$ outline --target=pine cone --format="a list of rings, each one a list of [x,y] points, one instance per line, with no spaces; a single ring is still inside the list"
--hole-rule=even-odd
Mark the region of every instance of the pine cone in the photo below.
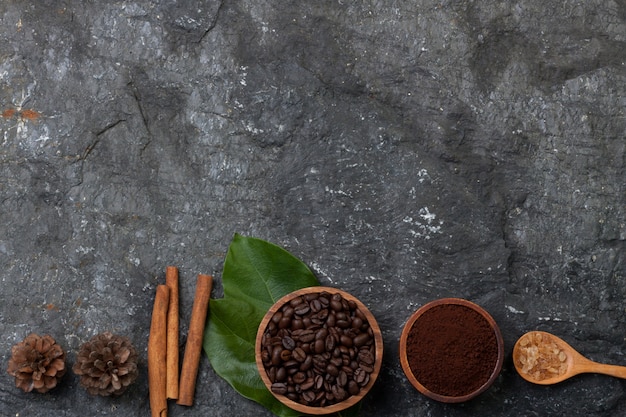
[[[134,382],[138,375],[137,361],[139,356],[128,338],[114,335],[109,332],[105,332],[97,335],[81,346],[78,353],[77,361],[73,367],[74,373],[81,376],[80,383],[90,394],[106,396],[122,394],[130,384]]]
[[[30,392],[34,390],[41,393],[44,393],[55,387],[66,371],[65,364],[65,353],[60,345],[49,335],[41,336],[33,333],[29,335],[21,342],[12,347],[12,356],[9,361],[7,371],[11,375],[15,377],[16,387],[20,388],[26,392]]]

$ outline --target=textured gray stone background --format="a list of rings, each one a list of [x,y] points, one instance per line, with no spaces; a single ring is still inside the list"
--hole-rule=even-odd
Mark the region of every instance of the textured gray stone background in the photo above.
[[[322,283],[351,291],[371,308],[383,330],[386,350],[382,375],[363,405],[362,416],[614,416],[626,414],[626,382],[590,374],[553,387],[531,386],[515,373],[509,356],[514,342],[525,330],[540,329],[556,332],[594,360],[626,364],[625,169],[626,103],[626,4],[624,0],[502,1],[194,1],[37,1],[3,0],[0,4],[0,102],[3,109],[33,109],[43,116],[36,120],[15,116],[1,118],[0,155],[0,416],[136,416],[149,414],[145,357],[154,291],[169,264],[180,266],[183,337],[188,323],[197,272],[216,275],[215,297],[221,297],[221,267],[234,232],[274,241],[310,265]],[[404,377],[397,358],[397,344],[405,319],[424,302],[446,296],[465,297],[486,307],[502,327],[508,356],[501,376],[488,392],[468,404],[453,406],[431,402],[415,391]],[[57,390],[45,395],[21,393],[5,371],[12,346],[31,332],[52,334],[67,350],[70,367],[79,344],[105,330],[129,336],[142,355],[141,376],[132,389],[119,398],[90,398],[70,372]],[[170,416],[269,415],[262,407],[237,395],[203,357],[194,407],[170,406]]]

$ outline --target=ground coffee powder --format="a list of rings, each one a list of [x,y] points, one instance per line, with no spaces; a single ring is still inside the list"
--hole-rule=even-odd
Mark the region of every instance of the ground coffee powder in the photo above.
[[[498,358],[498,347],[496,335],[487,320],[474,310],[466,306],[454,304],[442,304],[434,307],[424,312],[415,322],[407,335],[406,350],[409,367],[417,380],[429,390],[440,395],[458,397],[472,393],[488,381],[496,365]]]

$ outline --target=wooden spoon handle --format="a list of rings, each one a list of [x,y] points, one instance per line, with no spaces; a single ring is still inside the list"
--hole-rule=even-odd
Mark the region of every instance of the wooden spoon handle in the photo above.
[[[591,373],[596,373],[608,375],[619,378],[626,379],[626,366],[611,365],[592,362],[585,367],[580,371]]]

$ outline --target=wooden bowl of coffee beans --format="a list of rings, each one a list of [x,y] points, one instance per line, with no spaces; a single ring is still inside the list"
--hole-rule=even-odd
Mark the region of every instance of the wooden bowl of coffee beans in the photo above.
[[[360,301],[346,292],[328,287],[308,287],[291,293],[283,297],[272,306],[261,321],[256,338],[256,363],[263,382],[277,399],[294,410],[311,415],[320,415],[338,412],[358,403],[372,387],[380,371],[383,354],[382,334],[374,317]]]
[[[429,302],[418,309],[408,320],[401,334],[399,350],[401,366],[411,384],[420,392],[430,398],[444,403],[458,403],[470,400],[489,388],[500,373],[504,358],[503,338],[495,320],[481,307],[467,300],[458,298],[445,298]]]

